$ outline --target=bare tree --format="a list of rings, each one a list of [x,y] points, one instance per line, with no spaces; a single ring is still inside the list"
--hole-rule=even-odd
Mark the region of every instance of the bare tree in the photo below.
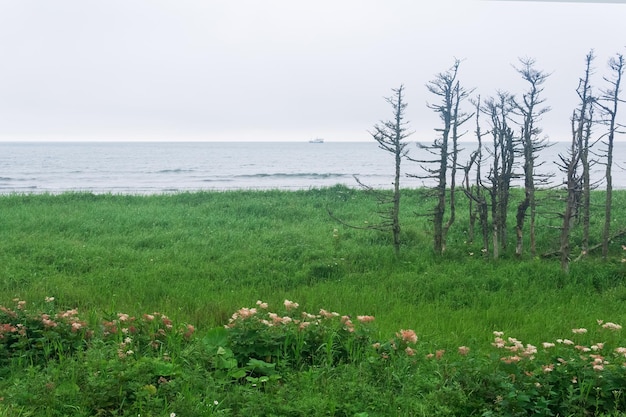
[[[489,250],[489,233],[488,210],[488,205],[483,186],[482,181],[483,147],[482,138],[486,133],[482,133],[480,125],[481,103],[481,98],[479,95],[474,103],[475,107],[475,118],[476,126],[475,133],[477,140],[477,148],[472,153],[468,162],[464,168],[464,173],[465,193],[469,200],[469,216],[470,220],[469,229],[469,237],[472,242],[474,238],[474,224],[477,217],[481,228],[481,234],[484,254],[488,254]],[[473,166],[475,166],[475,178],[470,182],[470,174]],[[477,206],[474,210],[474,202]]]
[[[585,182],[589,185],[588,165],[583,164],[588,155],[589,137],[591,133],[591,125],[593,121],[593,106],[594,98],[591,92],[590,78],[591,72],[591,65],[594,57],[591,51],[586,57],[585,77],[579,80],[579,84],[576,91],[580,101],[578,108],[574,110],[571,120],[572,126],[572,139],[568,156],[559,155],[561,162],[559,166],[562,171],[566,173],[566,188],[567,194],[565,211],[563,215],[563,223],[561,228],[560,243],[561,267],[565,272],[569,272],[570,255],[571,251],[570,244],[570,238],[573,220],[580,205],[582,192]],[[581,176],[580,170],[582,160],[583,172]]]
[[[506,249],[507,243],[507,215],[509,204],[511,183],[515,175],[514,170],[516,149],[514,132],[509,123],[512,111],[511,94],[504,92],[498,92],[497,98],[488,98],[480,110],[490,118],[492,142],[492,149],[487,148],[491,155],[491,166],[487,178],[489,185],[485,187],[490,197],[492,221],[493,256],[495,260],[499,257],[500,249]]]
[[[420,145],[424,149],[435,155],[435,159],[430,161],[413,160],[417,162],[434,164],[437,168],[424,168],[428,174],[427,177],[436,179],[435,193],[437,201],[433,214],[434,232],[434,250],[436,254],[441,254],[445,251],[447,232],[455,220],[456,200],[456,177],[458,150],[458,139],[463,134],[459,131],[459,127],[472,117],[460,110],[461,103],[469,96],[470,92],[463,88],[457,78],[460,61],[456,58],[451,68],[444,72],[437,74],[434,79],[427,83],[427,90],[438,98],[439,102],[435,104],[428,104],[428,108],[439,114],[443,127],[434,129],[441,134],[430,146]],[[445,217],[447,205],[446,200],[448,191],[450,212],[446,222]]]
[[[393,89],[393,96],[384,98],[392,106],[393,118],[375,125],[370,134],[377,141],[379,148],[393,154],[395,166],[393,188],[391,195],[384,190],[378,190],[361,182],[359,178],[355,176],[357,183],[368,192],[374,195],[381,208],[378,213],[381,219],[380,224],[374,224],[363,227],[352,226],[337,218],[329,211],[330,216],[349,227],[361,229],[371,229],[383,231],[391,230],[393,239],[394,250],[397,256],[400,250],[400,209],[401,191],[400,187],[401,165],[402,160],[407,154],[405,139],[413,133],[407,130],[408,122],[404,120],[404,115],[407,105],[404,99],[404,86],[400,85],[399,89]]]
[[[613,74],[610,78],[605,77],[604,80],[610,85],[608,89],[603,90],[599,98],[598,103],[603,112],[604,120],[608,126],[608,130],[605,145],[607,146],[606,153],[606,169],[605,173],[606,185],[605,218],[602,241],[602,254],[605,259],[608,254],[608,248],[610,237],[610,228],[612,205],[612,173],[614,137],[618,127],[616,120],[618,105],[622,100],[620,98],[620,87],[622,76],[624,72],[624,58],[622,54],[618,54],[610,59],[608,65]]]
[[[401,164],[402,159],[406,156],[408,151],[406,149],[407,143],[403,141],[413,132],[408,132],[407,127],[408,122],[404,121],[404,113],[407,105],[403,99],[404,86],[400,85],[399,89],[393,89],[394,96],[385,98],[388,103],[392,106],[393,112],[393,119],[374,126],[374,130],[370,133],[377,142],[380,148],[393,154],[395,163],[394,187],[390,212],[387,219],[390,223],[393,236],[393,243],[396,254],[400,252],[400,222],[399,218],[400,206],[400,186]]]
[[[516,113],[521,116],[521,133],[520,138],[523,157],[524,189],[524,198],[517,207],[516,222],[516,234],[517,238],[516,255],[521,256],[523,251],[523,229],[527,210],[530,208],[530,248],[532,255],[536,253],[535,231],[536,205],[535,189],[536,185],[535,164],[537,153],[548,146],[546,138],[539,138],[541,130],[537,125],[542,115],[551,109],[547,107],[540,107],[545,101],[541,96],[543,85],[549,75],[535,68],[535,60],[528,58],[520,59],[521,67],[515,69],[529,85],[528,89],[522,96],[521,102],[512,97],[513,107]]]

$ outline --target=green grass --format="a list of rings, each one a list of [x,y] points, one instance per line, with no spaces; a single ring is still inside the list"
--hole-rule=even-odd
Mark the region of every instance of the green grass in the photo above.
[[[467,244],[463,210],[448,239],[448,254],[441,260],[432,257],[429,219],[412,214],[429,212],[430,204],[419,189],[404,191],[403,235],[405,242],[399,259],[394,258],[388,234],[343,227],[329,217],[326,209],[356,225],[376,222],[375,205],[361,192],[338,187],[325,190],[205,193],[146,196],[122,196],[81,194],[0,196],[0,301],[6,303],[15,297],[31,300],[54,296],[63,305],[87,310],[141,312],[158,310],[205,328],[222,324],[233,310],[261,299],[276,303],[289,297],[312,309],[324,307],[350,312],[376,314],[384,328],[413,327],[428,337],[456,344],[490,330],[505,328],[540,338],[540,331],[603,317],[625,322],[626,314],[620,307],[626,294],[623,284],[626,267],[621,264],[621,241],[613,242],[611,258],[606,263],[593,258],[573,265],[570,277],[560,273],[557,261],[526,258],[521,262],[506,253],[500,261],[482,259],[479,244]],[[558,233],[556,220],[539,218],[540,253],[556,248]],[[625,192],[616,193],[615,225],[626,224],[622,208]],[[536,315],[556,322],[535,324],[528,318]],[[338,238],[333,237],[333,229],[338,229]],[[554,310],[563,309],[555,318]]]
[[[338,186],[327,189],[290,192],[268,191],[209,192],[143,196],[75,194],[47,195],[9,195],[0,197],[0,305],[11,305],[14,298],[36,302],[53,295],[59,308],[75,308],[95,318],[122,311],[137,316],[154,310],[197,327],[200,334],[225,324],[234,311],[259,299],[280,306],[285,298],[299,302],[304,310],[314,312],[324,308],[353,316],[367,314],[376,316],[377,337],[387,339],[402,327],[416,330],[425,353],[440,349],[451,351],[462,345],[488,350],[495,329],[533,343],[569,337],[574,327],[592,327],[597,319],[626,324],[626,263],[622,263],[626,236],[612,242],[609,259],[601,260],[598,253],[572,264],[569,276],[560,271],[558,259],[513,255],[514,231],[510,226],[510,247],[498,261],[483,258],[479,242],[467,242],[467,216],[462,198],[457,219],[448,236],[447,253],[441,258],[433,257],[430,219],[426,215],[435,204],[423,190],[404,190],[402,205],[402,248],[399,258],[394,257],[390,234],[350,228],[333,221],[327,210],[349,223],[360,226],[377,223],[376,204],[363,192]],[[548,197],[542,204],[538,221],[538,253],[550,252],[558,247],[560,202]],[[351,390],[346,381],[358,378],[358,369],[292,376],[298,379],[322,379],[333,387],[333,373],[351,374],[340,378],[342,390]],[[614,231],[626,224],[626,191],[614,192]],[[603,192],[594,192],[593,243],[599,242],[603,211]],[[581,234],[575,230],[574,249]],[[516,193],[512,205],[520,199]]]

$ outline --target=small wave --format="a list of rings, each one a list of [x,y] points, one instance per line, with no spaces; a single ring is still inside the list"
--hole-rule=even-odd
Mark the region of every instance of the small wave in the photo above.
[[[33,186],[16,187],[12,186],[4,187],[5,186],[0,186],[0,194],[3,194],[7,192],[18,192],[26,190],[37,190],[39,187],[33,185]]]
[[[19,182],[36,181],[40,179],[38,178],[23,178],[5,177],[0,177],[0,181],[13,182]]]
[[[157,171],[155,172],[159,174],[174,173],[185,173],[194,172],[194,170],[192,169],[166,169]]]
[[[220,178],[216,179],[214,178],[211,178],[207,179],[203,179],[200,181],[209,183],[214,182],[230,182],[235,181],[231,178]]]
[[[258,174],[253,174],[237,175],[236,178],[317,178],[321,179],[330,178],[337,178],[346,177],[346,174],[332,173],[276,173],[272,174],[264,173],[256,173]]]

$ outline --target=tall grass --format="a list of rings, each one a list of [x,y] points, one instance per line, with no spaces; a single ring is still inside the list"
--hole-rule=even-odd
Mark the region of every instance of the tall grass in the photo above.
[[[59,415],[217,415],[471,415],[485,409],[485,415],[553,415],[555,410],[615,410],[616,417],[626,406],[620,398],[611,399],[612,392],[622,395],[623,371],[617,363],[599,379],[588,363],[577,359],[558,372],[544,376],[540,363],[506,367],[491,345],[495,330],[535,344],[571,336],[571,329],[595,325],[596,320],[626,324],[625,237],[612,241],[610,257],[604,261],[595,253],[574,263],[568,276],[560,270],[557,258],[525,255],[520,260],[507,250],[498,261],[484,256],[479,243],[469,240],[466,208],[461,204],[443,257],[433,256],[429,215],[434,204],[424,190],[404,190],[402,205],[402,247],[399,257],[394,254],[390,234],[358,228],[377,223],[377,206],[365,192],[339,187],[291,192],[269,191],[210,192],[139,196],[75,193],[56,195],[10,195],[0,197],[0,305],[9,306],[26,299],[31,312],[0,310],[9,320],[22,320],[35,330],[21,336],[15,322],[0,329],[18,342],[0,344],[0,358],[8,366],[0,368],[0,416]],[[258,299],[279,307],[285,299],[296,300],[304,311],[315,313],[322,308],[343,314],[376,316],[376,327],[349,333],[342,321],[301,335],[296,324],[287,333],[270,331],[260,322],[244,322],[230,333],[232,351],[225,349],[224,327],[240,307],[253,307]],[[545,191],[538,224],[538,254],[553,252],[558,246],[560,201]],[[59,328],[43,326],[40,314],[48,307],[43,299],[53,297],[56,310],[79,309],[81,334],[75,333],[73,312]],[[127,342],[126,334],[105,332],[121,312],[137,317],[144,327]],[[142,314],[154,312],[197,327],[197,338],[189,341],[185,325],[166,331]],[[598,329],[579,339],[587,345],[606,340],[612,348],[626,345],[624,335]],[[398,329],[414,329],[419,337],[418,356],[406,356],[399,348]],[[626,223],[626,192],[615,192],[615,230]],[[426,359],[428,354],[455,352],[459,346],[471,346],[472,355],[440,362]],[[602,222],[600,210],[592,217],[592,244],[598,241]],[[375,352],[367,344],[377,339],[384,343]],[[551,353],[539,352],[542,361],[556,361]],[[354,227],[343,226],[328,215],[328,211]],[[596,204],[603,202],[601,191],[593,194]],[[572,387],[572,374],[582,379]],[[248,350],[256,355],[246,364]],[[571,354],[563,345],[560,355]],[[581,239],[577,230],[572,241]]]
[[[394,257],[389,235],[369,230],[360,230],[342,226],[328,216],[327,209],[350,224],[361,226],[378,222],[375,204],[365,193],[343,187],[292,192],[266,191],[215,192],[144,196],[73,194],[51,195],[13,195],[0,197],[0,301],[7,303],[13,298],[38,299],[54,295],[62,305],[100,312],[123,311],[134,313],[157,310],[204,328],[223,324],[233,310],[261,299],[279,303],[284,298],[296,299],[311,309],[323,306],[349,312],[374,314],[390,332],[398,326],[413,327],[428,338],[446,344],[461,344],[490,330],[505,328],[531,338],[587,319],[603,318],[626,321],[621,304],[626,296],[621,241],[612,242],[612,255],[605,263],[594,257],[575,263],[569,276],[562,275],[555,260],[527,257],[520,261],[507,253],[498,262],[483,258],[479,244],[467,241],[467,217],[462,206],[448,240],[448,252],[441,260],[432,257],[430,226],[427,214],[433,205],[423,190],[405,190],[403,197],[403,246],[399,259]],[[558,237],[557,203],[547,199],[538,222],[540,253],[556,248]],[[615,225],[626,224],[623,209],[626,192],[615,193]],[[594,237],[599,237],[600,219],[595,219]],[[599,191],[593,198],[602,202]]]

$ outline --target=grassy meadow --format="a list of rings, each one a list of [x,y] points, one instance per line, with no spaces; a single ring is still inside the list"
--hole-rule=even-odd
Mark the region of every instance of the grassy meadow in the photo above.
[[[469,347],[476,362],[492,356],[494,330],[535,345],[572,336],[572,328],[589,328],[581,342],[590,345],[607,337],[595,320],[626,325],[625,236],[612,241],[609,259],[601,260],[599,250],[572,264],[569,276],[561,272],[558,259],[539,256],[558,249],[561,203],[552,192],[544,192],[537,222],[538,256],[514,257],[514,229],[510,227],[510,246],[496,262],[483,256],[479,240],[469,241],[466,201],[460,200],[456,221],[448,236],[446,254],[439,259],[433,256],[429,213],[434,204],[424,190],[404,190],[402,205],[402,248],[398,258],[394,254],[389,233],[347,227],[330,218],[328,211],[356,227],[377,223],[376,204],[364,191],[340,187],[289,192],[273,191],[204,192],[141,196],[72,193],[57,195],[9,195],[0,197],[0,306],[13,306],[16,300],[25,300],[33,312],[45,309],[45,297],[53,297],[56,311],[76,309],[91,326],[120,312],[135,317],[158,311],[177,323],[192,325],[199,339],[226,325],[234,312],[261,301],[280,307],[286,299],[299,303],[300,310],[315,313],[322,309],[351,316],[368,315],[376,317],[367,339],[384,341],[396,337],[400,329],[413,329],[419,338],[416,349],[420,357],[437,351],[456,352],[459,346]],[[411,366],[422,366],[434,375],[442,369],[393,361],[398,368],[385,384],[369,383],[376,360],[356,361],[349,353],[343,367],[328,364],[282,371],[280,384],[263,390],[232,377],[235,382],[182,385],[163,402],[159,385],[139,409],[136,392],[103,407],[81,405],[69,411],[61,405],[78,396],[79,376],[60,376],[59,358],[45,362],[9,360],[0,376],[0,415],[136,415],[204,415],[498,415],[547,415],[521,407],[527,414],[488,413],[467,394],[464,398],[450,397],[449,403],[464,405],[445,410],[446,401],[435,394],[462,391],[437,385],[453,381],[460,384],[457,374],[445,376],[437,383],[424,379],[404,385],[397,378],[418,378]],[[626,226],[626,191],[614,192],[614,232]],[[75,394],[55,393],[58,403],[45,403],[45,385],[70,379]],[[592,194],[598,213],[592,218],[592,244],[599,242],[603,210],[603,192]],[[172,341],[181,350],[174,361],[182,367],[193,355]],[[626,345],[626,336],[613,331],[608,339],[616,346]],[[80,374],[80,365],[74,362],[64,367]],[[580,236],[573,236],[574,257],[578,255],[576,245]],[[510,224],[519,195],[512,200]],[[350,408],[342,404],[342,398],[353,398]],[[81,355],[93,355],[89,349],[77,348]],[[189,404],[206,402],[201,410]],[[288,400],[290,409],[276,405]],[[212,400],[225,406],[211,408]],[[200,375],[187,368],[185,375]],[[249,379],[259,375],[247,370]],[[616,406],[614,416],[625,410]],[[199,393],[198,385],[211,392]]]

